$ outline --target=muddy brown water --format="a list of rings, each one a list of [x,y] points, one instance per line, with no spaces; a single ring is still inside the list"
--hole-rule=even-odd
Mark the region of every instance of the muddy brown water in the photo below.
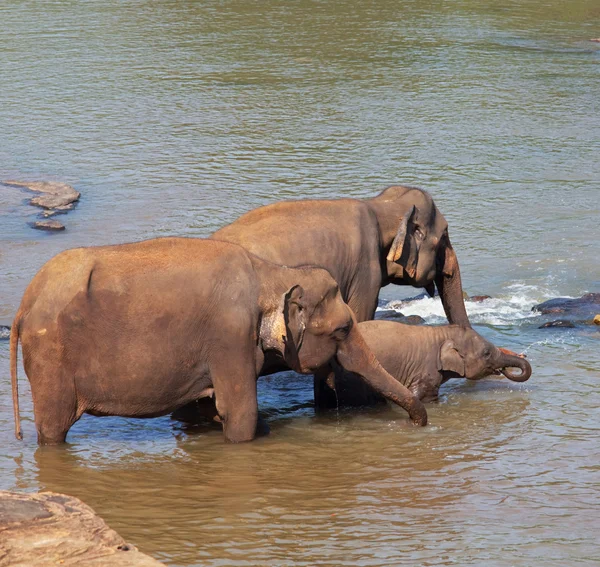
[[[271,424],[272,436],[241,446],[224,445],[220,432],[206,427],[187,429],[166,417],[150,420],[85,417],[72,428],[67,446],[37,448],[29,387],[20,367],[24,441],[14,440],[7,341],[0,341],[0,489],[65,491],[86,501],[129,541],[170,566],[454,565],[533,566],[598,565],[600,556],[599,328],[537,329],[548,317],[530,312],[535,302],[600,290],[600,136],[600,46],[588,40],[599,35],[600,8],[596,0],[497,3],[475,0],[452,2],[201,2],[32,2],[0,5],[0,179],[52,179],[71,183],[83,194],[80,204],[63,219],[68,229],[62,234],[40,234],[26,226],[36,213],[19,189],[0,187],[0,324],[9,324],[29,280],[47,259],[65,248],[167,235],[205,236],[250,208],[285,198],[370,196],[396,181],[429,189],[449,221],[467,292],[493,296],[481,303],[466,302],[475,329],[499,345],[527,353],[535,374],[522,386],[493,378],[473,385],[458,381],[444,386],[439,404],[429,404],[430,426],[417,430],[395,408],[314,415],[310,379],[289,372],[260,380],[260,408]],[[426,299],[398,308],[436,325],[445,321],[439,301]],[[413,290],[385,288],[380,295],[382,306],[414,294]]]

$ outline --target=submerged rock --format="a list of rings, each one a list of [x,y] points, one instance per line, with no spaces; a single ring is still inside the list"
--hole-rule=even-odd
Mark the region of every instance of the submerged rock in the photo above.
[[[10,337],[11,327],[8,326],[0,325],[0,340],[8,340]]]
[[[376,311],[375,315],[375,319],[384,319],[399,320],[404,318],[404,316],[401,312],[391,309],[386,309],[382,310]]]
[[[546,328],[556,327],[569,328],[574,328],[575,326],[572,321],[566,320],[556,320],[554,321],[546,322],[538,327],[539,329]]]
[[[54,231],[58,231],[65,230],[65,226],[61,223],[55,220],[51,219],[46,219],[48,220],[43,220],[37,221],[32,224],[33,228],[41,230]]]
[[[425,323],[425,319],[418,315],[414,315],[404,316],[401,312],[391,309],[387,309],[385,310],[377,311],[374,318],[378,319],[393,320],[403,323],[416,325]]]
[[[589,322],[600,309],[600,293],[588,293],[579,298],[555,298],[534,306],[531,310],[543,314],[567,314],[574,318],[580,320]]]
[[[417,325],[424,324],[426,320],[422,317],[418,315],[410,315],[405,317],[400,321],[403,323],[413,325]]]
[[[103,565],[117,567],[159,567],[163,564],[140,552],[133,546],[129,544],[103,521],[92,509],[77,498],[58,493],[46,492],[29,494],[0,491],[0,565],[34,565],[39,566],[62,565],[73,565],[88,567]]]
[[[600,325],[600,314],[598,314],[592,319],[593,324],[598,325]]]

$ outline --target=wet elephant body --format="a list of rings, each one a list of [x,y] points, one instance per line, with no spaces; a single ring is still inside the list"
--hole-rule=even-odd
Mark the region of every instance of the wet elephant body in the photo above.
[[[359,323],[358,328],[369,347],[385,369],[422,401],[431,401],[437,399],[440,385],[451,378],[463,378],[475,380],[500,372],[513,381],[524,382],[531,376],[531,367],[527,361],[513,353],[496,347],[472,329],[454,325],[434,326],[413,326],[391,321],[377,320]],[[371,405],[386,401],[383,397],[360,381],[358,377],[334,364],[334,375],[329,377],[329,384],[323,380],[315,383],[315,387],[323,389],[317,397],[322,402],[319,408],[324,409],[330,407]],[[516,374],[507,368],[519,368],[522,373]]]
[[[167,414],[192,401],[214,396],[226,439],[236,442],[254,438],[257,422],[256,379],[265,369],[282,365],[308,374],[334,357],[346,368],[358,372],[376,389],[406,408],[415,423],[426,424],[426,412],[416,397],[385,372],[367,348],[357,328],[354,315],[342,299],[338,286],[326,270],[310,268],[292,269],[269,263],[230,243],[188,238],[162,238],[131,244],[73,249],[60,253],[43,266],[27,288],[13,324],[10,344],[13,397],[17,438],[20,434],[17,381],[17,347],[21,339],[24,366],[31,385],[39,444],[63,443],[70,426],[84,414],[152,417]]]

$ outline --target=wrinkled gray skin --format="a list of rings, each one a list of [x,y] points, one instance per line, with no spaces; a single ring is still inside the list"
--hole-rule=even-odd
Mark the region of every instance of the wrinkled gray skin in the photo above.
[[[482,337],[472,329],[453,325],[437,326],[412,326],[392,321],[377,320],[359,323],[358,327],[365,341],[385,369],[422,401],[432,401],[437,399],[440,385],[451,378],[464,378],[475,380],[500,372],[513,381],[522,382],[528,380],[531,374],[531,367],[525,359],[513,354],[507,354]],[[334,399],[325,405],[353,406],[368,405],[385,401],[377,392],[367,386],[355,375],[334,364],[335,372],[335,386]],[[507,368],[520,368],[520,374],[514,373]]]
[[[21,338],[25,371],[30,381],[39,444],[64,443],[69,428],[85,413],[99,416],[152,417],[167,414],[194,400],[214,396],[226,440],[237,442],[252,440],[257,432],[256,377],[282,365],[306,375],[335,358],[343,367],[363,376],[377,391],[406,409],[415,424],[426,424],[426,410],[415,396],[386,373],[366,346],[358,330],[353,313],[342,299],[339,287],[327,271],[318,268],[290,269],[267,262],[230,243],[188,238],[162,238],[131,244],[73,249],[62,252],[45,264],[28,285],[14,321],[10,340],[11,369],[16,436],[21,439],[17,382],[17,347]]]

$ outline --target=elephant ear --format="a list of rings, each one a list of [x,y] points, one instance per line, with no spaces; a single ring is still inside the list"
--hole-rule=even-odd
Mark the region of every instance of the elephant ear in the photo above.
[[[286,332],[284,340],[284,357],[286,361],[291,362],[292,367],[295,366],[292,361],[297,361],[298,357],[298,353],[302,345],[307,321],[307,311],[305,302],[303,301],[304,291],[300,285],[295,285],[284,294],[283,311],[283,316]]]
[[[398,229],[387,256],[387,261],[400,263],[411,279],[415,277],[418,258],[418,246],[414,234],[415,227],[413,221],[417,208],[413,205],[401,220]]]
[[[288,352],[297,354],[304,336],[306,311],[303,301],[304,289],[299,285],[295,285],[284,293],[275,307],[263,315],[260,327],[260,338],[263,350],[276,350],[286,357]]]
[[[465,362],[463,357],[457,349],[455,343],[451,340],[446,340],[442,345],[439,353],[438,370],[443,371],[450,371],[464,377],[465,375]]]

